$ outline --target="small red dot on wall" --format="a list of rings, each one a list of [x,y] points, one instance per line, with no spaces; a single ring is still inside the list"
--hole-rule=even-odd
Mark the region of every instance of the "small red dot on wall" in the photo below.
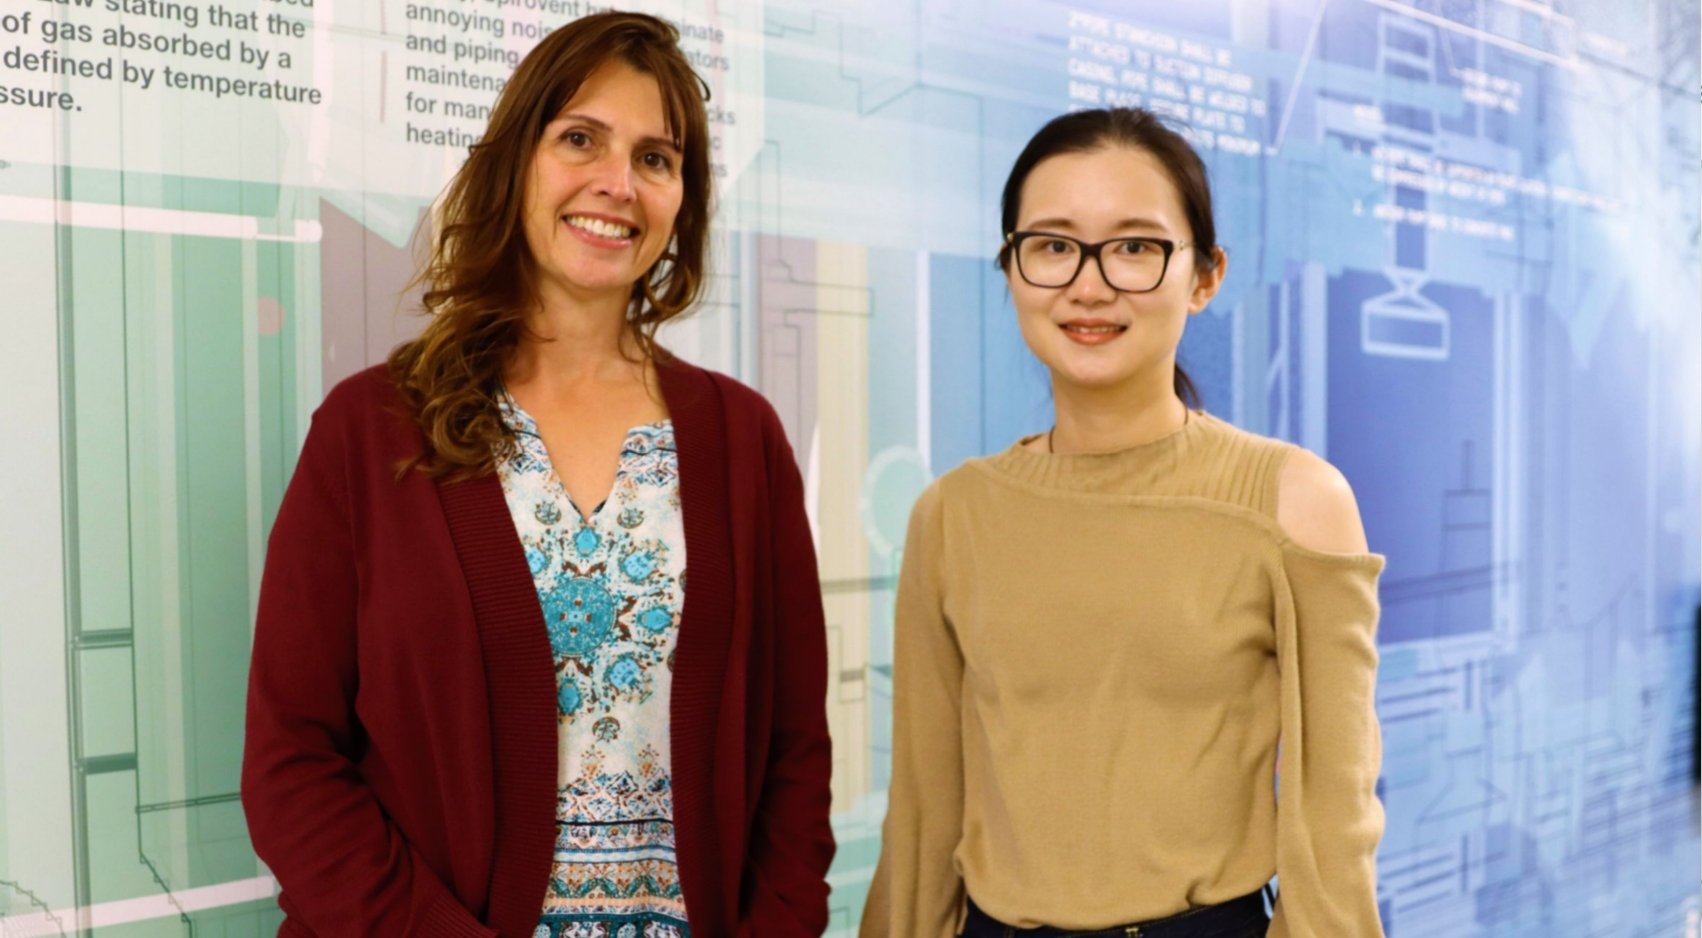
[[[270,297],[261,297],[258,302],[257,307],[258,329],[261,336],[277,336],[282,330],[285,315],[282,305],[277,299]]]

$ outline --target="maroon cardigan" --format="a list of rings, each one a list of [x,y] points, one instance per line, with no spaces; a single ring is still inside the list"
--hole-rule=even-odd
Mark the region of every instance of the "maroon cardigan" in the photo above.
[[[396,466],[423,442],[382,366],[339,383],[316,413],[269,539],[253,646],[241,794],[254,847],[282,885],[283,936],[530,936],[542,912],[555,835],[557,714],[552,655],[532,578],[496,475],[442,484]],[[831,759],[825,712],[827,673],[823,609],[799,472],[777,416],[762,396],[730,379],[677,361],[660,369],[662,389],[675,426],[689,574],[673,676],[670,732],[678,864],[693,938],[790,938],[820,935],[827,923],[825,876],[835,849],[829,822]]]

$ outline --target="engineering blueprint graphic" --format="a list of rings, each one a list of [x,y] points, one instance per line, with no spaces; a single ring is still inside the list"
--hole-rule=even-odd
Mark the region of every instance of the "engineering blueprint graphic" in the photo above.
[[[1391,938],[1646,938],[1702,935],[1695,725],[1702,422],[1697,0],[980,0],[661,0],[627,5],[675,18],[713,91],[719,210],[711,295],[664,339],[683,355],[751,382],[775,402],[803,466],[828,610],[836,831],[831,936],[853,935],[878,848],[889,769],[892,595],[910,502],[939,473],[1049,425],[1046,376],[1025,352],[994,255],[999,188],[1019,148],[1044,121],[1073,107],[1126,104],[1161,110],[1185,124],[1211,169],[1230,274],[1218,301],[1189,324],[1182,355],[1213,413],[1325,454],[1355,485],[1373,549],[1386,554],[1378,704],[1385,739],[1379,902]],[[475,0],[323,0],[284,6],[302,25],[297,68],[328,95],[313,107],[0,71],[5,82],[74,92],[83,111],[0,107],[0,264],[8,326],[0,422],[11,428],[0,530],[0,935],[271,935],[276,884],[250,848],[236,795],[249,638],[264,541],[311,412],[329,388],[410,334],[415,233],[511,64],[545,30],[592,6]],[[141,13],[0,0],[0,25],[29,6],[39,20],[162,29]],[[275,0],[233,0],[227,9],[273,11]]]

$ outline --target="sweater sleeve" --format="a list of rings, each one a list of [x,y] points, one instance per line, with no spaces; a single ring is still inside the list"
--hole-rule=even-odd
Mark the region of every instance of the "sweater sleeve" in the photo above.
[[[1277,866],[1279,895],[1269,933],[1274,938],[1382,938],[1376,894],[1376,849],[1384,827],[1384,811],[1375,791],[1381,763],[1381,739],[1374,704],[1377,657],[1374,635],[1379,612],[1376,583],[1385,559],[1374,554],[1326,554],[1288,544],[1283,557],[1288,603],[1279,602],[1277,648],[1281,681],[1281,743],[1279,763]]]
[[[910,517],[895,608],[894,639],[892,769],[881,852],[861,922],[860,938],[950,938],[956,934],[966,890],[953,858],[963,832],[964,786],[962,731],[962,694],[965,666],[959,643],[943,609],[943,521],[938,483],[919,497]]]
[[[354,709],[358,681],[357,638],[358,577],[351,535],[345,460],[335,424],[324,417],[329,404],[316,415],[272,529],[263,573],[250,671],[241,793],[253,847],[276,877],[284,893],[280,899],[289,915],[321,938],[381,935],[482,938],[496,935],[460,904],[388,819],[363,780],[354,759],[363,737]]]
[[[773,530],[770,578],[775,599],[774,718],[763,785],[752,823],[744,901],[745,910],[737,931],[738,938],[788,938],[821,935],[829,923],[827,873],[837,848],[830,823],[832,756],[826,711],[828,685],[826,632],[820,583],[800,472],[777,415],[765,409],[765,436],[770,481],[770,517]]]

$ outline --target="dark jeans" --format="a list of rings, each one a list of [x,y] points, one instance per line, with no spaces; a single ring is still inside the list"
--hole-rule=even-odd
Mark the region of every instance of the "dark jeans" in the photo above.
[[[1085,931],[1050,928],[1018,929],[994,920],[970,901],[968,916],[960,938],[1265,938],[1269,922],[1262,893],[1254,893],[1219,905],[1199,908],[1164,919],[1118,926],[1108,929]]]

